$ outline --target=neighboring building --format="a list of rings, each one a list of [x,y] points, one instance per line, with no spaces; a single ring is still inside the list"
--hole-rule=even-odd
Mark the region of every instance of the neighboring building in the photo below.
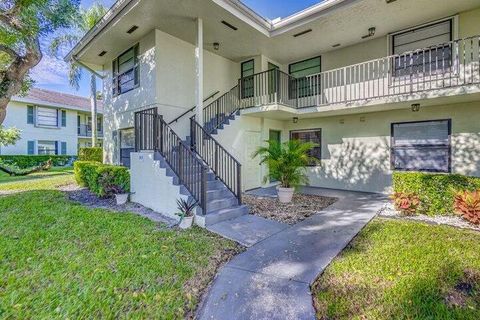
[[[170,212],[174,210],[174,199],[183,191],[171,187],[172,183],[182,184],[207,212],[218,210],[205,196],[213,183],[202,183],[206,178],[189,170],[190,176],[185,175],[186,168],[203,170],[195,159],[200,157],[229,190],[238,196],[239,191],[271,185],[262,183],[267,168],[251,157],[252,152],[270,138],[284,141],[293,138],[320,144],[312,153],[321,160],[321,165],[308,168],[311,186],[385,193],[390,191],[392,170],[419,170],[480,176],[480,53],[480,3],[476,0],[342,0],[326,0],[286,18],[269,21],[236,0],[168,1],[125,0],[117,2],[106,16],[69,54],[91,67],[105,72],[105,161],[116,163],[124,162],[135,143],[139,152],[132,156],[132,187],[135,201]],[[193,156],[172,138],[173,133],[166,129],[166,122],[187,143],[196,142]],[[205,132],[199,135],[195,126],[192,130],[189,118],[195,114]],[[223,150],[234,156],[242,165],[241,178],[231,157]],[[162,168],[167,164],[172,170],[152,171],[155,166]],[[217,91],[221,92],[203,104],[204,98]],[[177,177],[170,181],[162,176],[172,172]],[[135,120],[134,112],[154,108],[138,115]],[[212,134],[219,144],[215,144],[208,134]]]
[[[90,100],[83,97],[36,88],[32,88],[26,96],[14,96],[8,105],[6,118],[3,124],[6,127],[15,127],[21,130],[21,139],[14,145],[0,148],[0,154],[7,155],[43,154],[76,155],[79,147],[91,146],[91,125]],[[102,102],[98,100],[98,145],[103,146],[103,127]]]

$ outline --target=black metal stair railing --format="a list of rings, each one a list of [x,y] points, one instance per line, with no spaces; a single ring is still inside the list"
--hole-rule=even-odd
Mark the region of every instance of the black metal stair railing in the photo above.
[[[240,205],[242,201],[241,196],[241,163],[237,160],[208,133],[206,129],[196,122],[193,117],[190,119],[191,123],[190,127],[191,133],[191,144],[192,148],[203,160],[211,169],[219,180],[221,180],[230,191],[234,194]]]
[[[184,185],[198,204],[202,210],[204,215],[207,211],[206,204],[207,180],[207,176],[208,168],[196,154],[192,151],[190,146],[184,143],[180,138],[169,126],[158,113],[157,108],[143,110],[135,113],[135,151],[152,151],[159,152],[177,176],[180,184]]]

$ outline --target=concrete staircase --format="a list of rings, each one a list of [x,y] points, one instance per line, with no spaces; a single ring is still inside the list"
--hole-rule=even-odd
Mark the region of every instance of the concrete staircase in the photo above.
[[[227,220],[233,219],[243,215],[248,214],[248,207],[245,205],[239,205],[237,199],[221,180],[218,179],[214,173],[210,170],[207,174],[207,181],[206,204],[207,212],[203,214],[202,209],[197,206],[197,212],[196,221],[200,226],[205,227]],[[192,196],[185,186],[181,183],[178,177],[159,152],[155,152],[155,159],[160,162],[160,167],[166,169],[166,175],[173,178],[173,184],[180,187],[180,193],[191,198]],[[195,172],[190,169],[190,175],[199,181],[201,181],[201,172]],[[189,143],[189,137],[187,137],[185,143]]]

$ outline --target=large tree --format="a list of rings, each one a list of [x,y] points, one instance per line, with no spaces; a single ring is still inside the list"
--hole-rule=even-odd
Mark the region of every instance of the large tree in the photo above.
[[[69,27],[78,12],[80,0],[0,0],[0,125],[4,121],[6,114],[6,109],[11,97],[27,90],[30,84],[29,71],[41,61],[42,51],[40,44],[40,39],[60,29]]]
[[[59,35],[52,41],[50,48],[53,54],[57,55],[63,51],[62,49],[69,49],[81,39],[105,14],[108,10],[104,6],[98,3],[94,3],[89,9],[80,9],[80,13],[72,23],[72,27]],[[95,73],[88,70],[90,73],[90,92],[92,120],[92,146],[95,147],[97,143],[97,100],[96,77]],[[74,87],[78,90],[81,77],[81,67],[73,59],[70,63],[69,79],[70,85]]]

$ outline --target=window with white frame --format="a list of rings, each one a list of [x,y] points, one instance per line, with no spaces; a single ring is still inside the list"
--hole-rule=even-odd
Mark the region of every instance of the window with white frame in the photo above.
[[[58,154],[57,149],[57,142],[55,141],[51,141],[39,140],[37,143],[37,154],[42,155],[53,155]]]
[[[395,58],[395,76],[400,76],[413,74],[421,72],[424,73],[433,73],[437,71],[444,71],[452,66],[452,43],[449,42],[453,39],[452,33],[453,23],[452,19],[449,19],[394,34],[391,38],[392,48],[392,53],[399,56]]]
[[[40,126],[51,127],[58,127],[59,123],[58,119],[59,117],[58,110],[53,108],[41,107],[37,107],[36,112],[36,125]]]
[[[138,45],[134,46],[123,53],[116,59],[112,62],[112,94],[116,96],[134,89],[139,86],[139,72],[138,49]]]
[[[434,121],[427,121],[400,123],[396,123],[392,124],[391,145],[391,160],[393,169],[405,171],[421,171],[444,172],[450,172],[451,164],[451,143],[450,139],[451,129],[451,120],[436,120]]]

